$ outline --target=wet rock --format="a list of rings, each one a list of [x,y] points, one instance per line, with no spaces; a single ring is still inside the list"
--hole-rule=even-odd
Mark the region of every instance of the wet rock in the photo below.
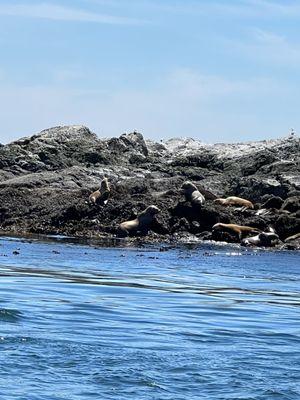
[[[237,235],[231,234],[228,232],[226,232],[218,230],[215,230],[212,232],[211,239],[215,241],[219,241],[231,243],[239,243],[240,241]]]

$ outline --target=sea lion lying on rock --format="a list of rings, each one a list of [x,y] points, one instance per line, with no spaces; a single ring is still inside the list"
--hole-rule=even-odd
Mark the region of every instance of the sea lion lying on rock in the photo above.
[[[300,233],[297,233],[297,234],[290,236],[284,240],[284,244],[282,248],[292,250],[300,250]]]
[[[246,234],[256,232],[254,233],[259,233],[261,232],[259,229],[247,226],[243,226],[234,224],[216,223],[212,228],[213,232],[215,230],[221,230],[226,232],[233,233],[238,236],[241,241],[242,237],[242,236]]]
[[[260,246],[269,247],[274,245],[279,242],[279,236],[274,232],[262,232],[255,236],[247,238],[242,240],[241,244],[245,246]]]
[[[186,200],[186,201],[190,201],[192,205],[201,206],[205,203],[205,199],[198,189],[193,183],[189,181],[185,181],[182,185],[182,187],[181,187],[184,193]]]
[[[218,198],[214,200],[214,202],[224,206],[240,206],[244,208],[247,208],[254,209],[254,207],[253,203],[248,200],[234,196],[229,196],[231,197],[223,198]]]
[[[110,196],[110,188],[109,183],[107,178],[105,178],[101,181],[100,186],[100,188],[94,192],[89,196],[89,201],[94,204],[107,204],[108,200]]]
[[[288,242],[300,239],[300,233],[297,233],[297,234],[287,237],[284,241],[284,242]]]
[[[139,215],[133,220],[122,222],[119,226],[117,231],[117,235],[122,237],[136,234],[140,233],[144,235],[147,234],[154,219],[156,214],[160,213],[160,209],[154,205],[150,205]]]

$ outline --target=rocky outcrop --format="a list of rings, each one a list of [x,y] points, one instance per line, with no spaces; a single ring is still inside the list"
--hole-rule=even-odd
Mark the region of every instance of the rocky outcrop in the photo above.
[[[177,232],[189,234],[206,239],[236,241],[236,237],[232,237],[227,233],[211,232],[212,226],[217,222],[245,224],[264,230],[271,225],[276,229],[281,241],[300,232],[299,220],[300,186],[300,141],[296,136],[275,140],[249,143],[208,145],[193,139],[173,139],[159,143],[146,140],[137,132],[122,135],[118,138],[100,139],[85,126],[67,126],[48,129],[30,137],[26,137],[0,147],[0,227],[1,231],[19,233],[30,232],[93,236],[112,236],[120,222],[132,218],[150,204],[157,205],[162,210],[153,227],[153,240],[161,240],[166,237],[176,237]],[[92,205],[87,201],[90,193],[96,189],[105,175],[111,183],[111,199],[105,207]],[[206,199],[204,206],[197,208],[186,202],[180,188],[185,179],[193,181]],[[255,203],[255,210],[245,210],[233,207],[223,207],[212,202],[217,197],[226,197],[232,195],[243,197]]]

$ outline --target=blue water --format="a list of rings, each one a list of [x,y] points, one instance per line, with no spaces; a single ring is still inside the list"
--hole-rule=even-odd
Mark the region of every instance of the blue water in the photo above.
[[[235,247],[194,246],[175,248],[146,247],[142,248],[103,248],[94,243],[79,244],[67,239],[33,240],[0,237],[0,400],[125,399],[154,400],[230,399],[235,400],[300,399],[300,252],[272,252],[241,250]]]

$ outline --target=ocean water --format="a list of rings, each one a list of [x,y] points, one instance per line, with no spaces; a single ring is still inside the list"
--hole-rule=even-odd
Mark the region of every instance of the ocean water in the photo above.
[[[234,247],[205,245],[173,247],[101,247],[96,243],[77,243],[67,238],[27,239],[0,237],[0,400],[120,399],[183,400],[202,399],[263,400],[300,399],[300,253],[255,251]]]

